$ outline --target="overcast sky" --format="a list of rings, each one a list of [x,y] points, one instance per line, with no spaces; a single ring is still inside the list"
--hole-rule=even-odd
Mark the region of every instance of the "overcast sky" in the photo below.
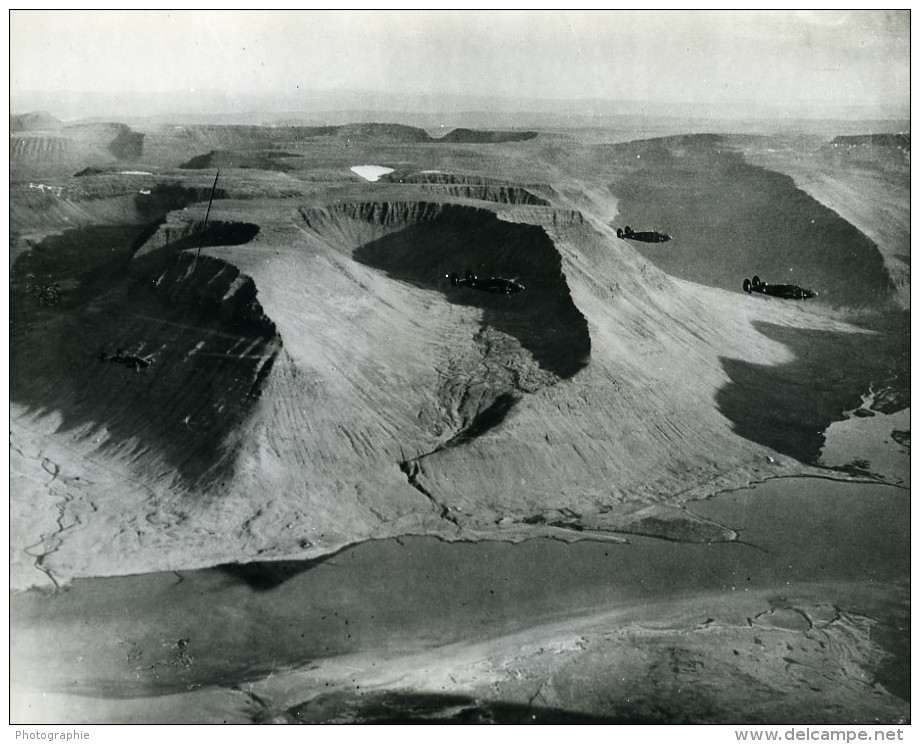
[[[860,104],[906,108],[909,100],[909,13],[864,11],[761,12],[745,11],[587,11],[309,11],[11,11],[11,91],[161,92],[199,90],[296,95],[296,91],[344,88],[389,93],[435,93],[557,99],[599,99],[673,102],[837,105]]]

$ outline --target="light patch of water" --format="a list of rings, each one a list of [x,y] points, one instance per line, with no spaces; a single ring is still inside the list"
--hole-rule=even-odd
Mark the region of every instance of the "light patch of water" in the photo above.
[[[889,482],[906,486],[910,486],[910,407],[892,414],[886,414],[870,409],[881,391],[877,391],[870,387],[869,393],[862,395],[862,403],[852,410],[845,412],[846,420],[832,423],[825,432],[825,443],[817,464],[829,467],[848,467],[858,471],[862,470],[883,477]]]
[[[118,172],[122,175],[144,175],[146,176],[153,175],[153,173],[145,171],[129,170],[125,171]]]
[[[378,181],[380,177],[394,171],[394,169],[382,166],[374,165],[359,165],[350,167],[350,170],[366,180],[371,182]]]

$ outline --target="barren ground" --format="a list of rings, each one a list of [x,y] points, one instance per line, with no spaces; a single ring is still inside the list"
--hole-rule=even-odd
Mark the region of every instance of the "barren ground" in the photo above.
[[[119,128],[67,128],[11,139],[11,560],[14,708],[22,720],[489,720],[782,721],[812,710],[817,722],[909,719],[904,687],[909,533],[888,541],[909,500],[909,249],[909,166],[901,152],[807,148],[794,141],[703,135],[625,143],[579,142],[577,134],[521,137],[463,132],[440,143],[407,128],[366,126],[329,132],[232,126],[150,129],[141,140]],[[757,273],[770,282],[796,281],[819,290],[817,301],[791,302],[741,292],[742,279]],[[526,290],[505,296],[452,285],[445,275],[467,271],[517,279]],[[213,640],[203,648],[185,627],[204,597],[216,608]],[[758,579],[740,605],[728,583],[740,554]],[[672,233],[668,244],[640,244],[615,237],[623,224]],[[823,537],[806,545],[785,536],[784,518]],[[731,499],[754,485],[760,511],[752,518]],[[374,615],[330,631],[328,611]],[[394,170],[368,183],[349,168],[370,163]],[[295,621],[305,645],[291,635],[290,604],[308,610]],[[846,563],[858,549],[877,574]],[[872,436],[845,433],[873,417]],[[790,577],[777,571],[795,556],[802,564]],[[207,200],[219,166],[217,193],[206,222]],[[483,592],[501,586],[497,613]],[[856,536],[849,526],[871,518],[872,529]],[[85,649],[75,678],[74,648]]]

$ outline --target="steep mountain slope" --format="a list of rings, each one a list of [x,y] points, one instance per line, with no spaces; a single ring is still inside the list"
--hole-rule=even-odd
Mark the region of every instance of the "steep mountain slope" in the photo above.
[[[813,141],[804,147],[796,141],[786,142],[765,141],[757,138],[741,140],[738,146],[750,162],[791,176],[798,187],[852,225],[874,242],[881,254],[895,288],[897,303],[904,308],[910,308],[910,167],[909,134],[857,137],[836,137],[833,142]]]
[[[10,172],[13,179],[69,174],[90,166],[103,166],[122,161],[130,162],[140,158],[143,151],[144,135],[118,123],[86,123],[63,126],[60,122],[50,121],[40,116],[31,118],[27,115],[17,123],[21,128],[15,129],[11,119],[10,148]]]
[[[15,447],[22,453],[21,471],[48,461],[62,472],[94,471],[93,494],[46,492],[64,516],[53,526],[22,530],[39,568],[59,580],[85,572],[107,574],[271,557],[321,555],[360,539],[410,533],[432,533],[451,538],[551,534],[570,539],[585,535],[586,523],[601,538],[628,513],[651,503],[672,503],[728,485],[803,468],[736,434],[713,402],[728,380],[723,356],[770,366],[791,359],[786,348],[754,330],[752,320],[843,330],[845,326],[797,307],[768,308],[742,294],[723,294],[666,277],[595,220],[551,207],[483,202],[477,208],[424,199],[405,201],[406,184],[380,185],[375,201],[220,201],[203,232],[204,202],[173,213],[157,228],[124,243],[118,263],[88,264],[61,306],[38,308],[21,296],[13,337]],[[482,275],[515,275],[527,288],[517,296],[492,295],[451,286],[444,274],[468,268]],[[153,361],[138,373],[96,357],[120,348]],[[25,563],[17,582],[38,580]],[[28,274],[25,256],[15,270]],[[128,517],[146,513],[143,526]],[[388,202],[387,188],[403,196]],[[63,249],[47,245],[52,259]]]
[[[636,248],[670,274],[729,290],[738,290],[744,278],[756,275],[771,283],[794,283],[819,291],[819,303],[837,307],[881,307],[894,301],[894,286],[878,247],[866,235],[835,212],[795,186],[790,176],[750,164],[725,137],[709,135],[646,140],[614,146],[610,155],[618,167],[610,189],[618,196],[619,226],[630,225],[636,230],[659,228],[672,235],[672,242],[657,244],[636,243]]]
[[[10,190],[11,716],[25,721],[356,722],[408,721],[589,722],[899,722],[909,717],[909,490],[910,318],[899,306],[909,286],[903,151],[883,144],[807,143],[702,136],[617,144],[602,131],[587,142],[561,132],[517,143],[434,142],[386,124],[291,134],[260,127],[176,127],[91,141],[93,154],[143,145],[142,159],[82,166],[49,155],[50,179],[27,157]],[[790,301],[741,291],[739,277],[756,273],[773,282],[785,272],[822,290],[818,300]],[[674,241],[655,247],[617,238],[615,225],[673,231]],[[823,193],[792,170],[801,151],[826,179]],[[387,165],[390,177],[368,183],[349,170],[356,163]]]
[[[735,145],[712,135],[566,150],[539,139],[489,155],[443,144],[356,145],[356,153],[388,152],[400,167],[378,184],[355,184],[347,170],[353,151],[301,143],[292,148],[289,172],[226,166],[206,229],[204,223],[212,179],[208,169],[141,174],[90,171],[50,192],[16,185],[11,213],[13,453],[19,498],[16,515],[15,583],[285,557],[318,557],[365,539],[417,532],[453,538],[616,538],[634,520],[673,535],[681,502],[776,475],[813,471],[828,424],[845,418],[872,388],[889,411],[910,404],[902,317],[886,314],[894,291],[879,254],[865,234],[796,188],[791,179],[745,162]],[[734,275],[751,265],[782,267],[789,236],[808,236],[796,256],[833,288],[833,302],[791,303],[743,294]],[[656,212],[672,215],[680,227],[664,258],[616,236],[613,224]],[[168,136],[252,154],[278,133],[259,127],[198,127],[176,129]],[[525,290],[505,296],[452,285],[447,276],[466,272],[519,280]],[[346,129],[353,134],[394,136],[391,127],[364,124]],[[809,220],[817,219],[846,245],[833,245]],[[860,273],[838,261],[841,249],[859,258]],[[795,203],[802,208],[781,218],[770,205]],[[337,130],[310,133],[315,140],[338,136]]]

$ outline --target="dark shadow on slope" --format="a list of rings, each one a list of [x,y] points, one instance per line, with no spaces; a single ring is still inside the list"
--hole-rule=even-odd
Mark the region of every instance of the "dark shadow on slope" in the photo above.
[[[151,189],[150,194],[136,194],[134,200],[137,220],[111,224],[92,224],[74,228],[49,236],[16,257],[15,265],[11,269],[11,286],[14,291],[23,286],[30,274],[36,281],[60,283],[64,300],[89,301],[91,295],[104,294],[107,288],[118,282],[120,277],[132,263],[132,258],[158,231],[168,213],[210,197],[210,189],[161,183]],[[211,222],[206,231],[194,230],[201,245],[234,245],[250,241],[258,231],[258,227],[247,223]],[[214,195],[215,199],[225,198],[226,193],[218,189]],[[188,241],[188,245],[176,246],[175,250],[190,246],[194,241]]]
[[[11,280],[10,398],[32,414],[59,414],[61,430],[98,443],[98,448],[142,469],[154,468],[151,478],[177,476],[184,485],[198,489],[220,484],[232,465],[235,428],[248,416],[280,344],[274,325],[262,312],[253,282],[227,263],[203,255],[196,263],[192,252],[178,253],[152,271],[133,271],[131,256],[147,230],[139,226],[77,230],[45,241],[13,264]],[[63,287],[60,303],[42,307],[23,289],[38,267]],[[151,360],[142,371],[99,360],[119,353]],[[210,235],[213,240],[224,234],[218,228]]]
[[[618,223],[663,230],[675,239],[662,244],[633,244],[635,248],[670,275],[740,293],[744,279],[755,275],[772,284],[794,283],[818,291],[820,304],[851,307],[882,307],[892,301],[895,289],[877,246],[853,225],[797,187],[792,177],[750,164],[715,134],[638,141],[615,146],[605,153],[618,178],[609,188],[618,198]]]
[[[441,447],[439,449],[465,444],[481,436],[502,423],[516,402],[518,398],[510,393],[502,393],[495,399],[493,403],[476,415],[468,427],[460,432]]]
[[[231,221],[211,221],[206,225],[199,223],[187,223],[178,228],[165,227],[163,221],[151,226],[153,230],[148,230],[145,242],[135,241],[138,249],[128,269],[132,275],[142,279],[170,269],[185,250],[191,255],[198,255],[202,248],[242,245],[251,241],[259,232],[259,226],[251,223]],[[157,232],[162,232],[162,244],[150,238],[155,238]]]
[[[121,127],[115,139],[109,144],[108,149],[118,160],[133,160],[141,158],[143,153],[143,144],[145,135],[139,132],[135,132],[125,125],[118,125]]]
[[[230,168],[272,170],[283,172],[291,171],[295,167],[282,161],[289,158],[298,158],[302,156],[280,150],[264,149],[252,150],[213,150],[205,154],[196,156],[178,166],[180,169],[193,170],[220,168]]]
[[[457,128],[442,137],[433,140],[437,142],[461,144],[494,144],[525,141],[536,138],[539,132],[534,131],[512,131],[478,130],[462,128]]]
[[[40,281],[57,282],[65,288],[64,299],[70,297],[73,292],[85,284],[90,277],[124,270],[140,243],[156,229],[158,222],[146,227],[131,222],[122,224],[94,225],[67,230],[60,234],[49,236],[20,255],[11,269],[11,288],[14,292],[24,284],[29,274]],[[11,312],[14,305],[11,297]]]
[[[212,221],[189,237],[191,242],[202,247],[243,245],[253,240],[259,232],[260,228],[257,224],[234,221]]]
[[[720,411],[733,422],[735,431],[743,437],[809,464],[816,463],[824,443],[824,432],[831,423],[846,419],[844,412],[858,407],[871,386],[876,391],[887,390],[881,411],[891,413],[910,405],[910,327],[907,313],[880,316],[872,321],[873,335],[808,330],[758,323],[753,324],[759,332],[785,345],[796,357],[792,362],[775,366],[751,363],[723,357],[721,362],[731,381],[716,393],[716,402]]]
[[[393,277],[429,289],[439,289],[452,303],[482,308],[484,323],[517,339],[543,368],[563,378],[571,377],[587,364],[590,354],[590,338],[586,320],[573,303],[561,266],[561,259],[553,243],[542,228],[500,220],[490,211],[444,204],[434,218],[409,224],[399,231],[358,247],[353,254],[355,259],[369,266],[383,270]],[[483,277],[496,276],[516,278],[526,287],[525,291],[512,295],[491,294],[468,288],[451,286],[445,275],[452,273],[463,275],[467,269]]]
[[[135,207],[140,218],[145,221],[161,218],[170,211],[180,209],[198,201],[204,201],[210,198],[212,189],[208,187],[188,187],[173,183],[160,183],[151,188],[149,194],[139,193],[134,197]],[[216,187],[213,195],[214,199],[222,199],[227,198],[227,191]]]
[[[217,565],[215,569],[243,582],[252,590],[258,592],[263,592],[275,589],[304,572],[312,569],[335,557],[336,553],[330,553],[311,560],[260,561],[245,563],[236,563]]]
[[[233,221],[219,221],[211,220],[207,224],[195,223],[185,225],[181,231],[176,231],[170,236],[170,228],[164,228],[165,244],[144,255],[156,254],[173,256],[184,250],[210,247],[231,246],[243,245],[253,240],[260,230],[259,226],[252,223]]]
[[[889,692],[908,703],[911,699],[911,633],[910,610],[909,605],[896,614],[894,623],[879,622],[870,630],[872,639],[887,652],[887,656],[879,665],[874,674],[874,682],[881,685]]]

